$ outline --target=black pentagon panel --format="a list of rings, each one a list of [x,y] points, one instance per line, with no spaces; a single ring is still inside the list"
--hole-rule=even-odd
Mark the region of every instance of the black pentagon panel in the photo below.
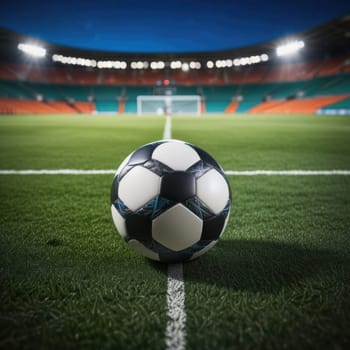
[[[154,240],[150,241],[152,242],[142,242],[145,246],[155,252],[159,255],[160,262],[167,263],[174,263],[187,260],[191,258],[193,253],[191,249],[187,249],[177,252],[171,250],[167,248],[158,242]]]
[[[144,205],[142,208],[138,209],[136,213],[140,215],[146,216],[152,219],[152,220],[174,205],[176,204],[176,202],[162,197],[158,196],[153,199]]]
[[[214,216],[214,215],[211,210],[204,205],[198,198],[199,197],[195,196],[191,198],[185,201],[184,200],[184,205],[195,214],[200,218],[204,220]]]
[[[166,263],[171,263],[182,262],[187,261],[192,258],[193,254],[201,250],[206,247],[206,246],[212,242],[211,240],[207,241],[208,240],[202,240],[200,241],[188,248],[177,252],[170,250],[166,248],[157,242],[154,242],[153,246],[153,250],[155,250],[159,255],[160,261]]]
[[[189,168],[189,169],[186,170],[191,173],[197,178],[201,177],[204,174],[211,169],[212,169],[212,167],[211,165],[200,160]]]
[[[121,199],[117,198],[113,203],[113,204],[122,217],[124,217],[125,218],[133,213],[133,211],[127,207]]]
[[[116,175],[115,178],[113,180],[111,188],[110,195],[111,204],[115,202],[115,201],[118,197],[118,191],[119,183],[118,178]]]
[[[171,168],[160,162],[156,160],[152,159],[143,164],[143,168],[144,167],[161,177],[162,176],[173,171]]]
[[[196,186],[195,177],[190,173],[182,171],[174,171],[174,172],[164,175],[162,179],[161,185],[160,196],[164,197],[168,199],[180,202],[184,201],[194,196],[196,192]]]
[[[127,233],[128,233],[129,238],[134,239],[132,238],[139,240],[152,240],[152,236],[151,232],[152,224],[151,219],[145,216],[136,214],[135,214],[128,216],[125,220]]]
[[[159,253],[159,256],[160,262],[167,263],[169,264],[174,263],[183,262],[190,259],[192,256],[193,255],[189,252],[172,252],[168,253]]]
[[[134,152],[128,162],[128,165],[134,166],[139,164],[143,164],[144,163],[152,158],[152,154],[155,148],[161,143],[158,142],[154,142],[156,143],[151,143],[142,147],[141,147]]]
[[[195,149],[198,154],[203,162],[209,164],[221,173],[223,173],[223,169],[221,167],[211,155],[210,155],[205,151],[196,146],[190,145],[191,147]]]
[[[225,223],[226,216],[222,215],[218,216],[211,218],[203,221],[203,227],[202,231],[201,240],[216,240],[218,239],[223,228]]]

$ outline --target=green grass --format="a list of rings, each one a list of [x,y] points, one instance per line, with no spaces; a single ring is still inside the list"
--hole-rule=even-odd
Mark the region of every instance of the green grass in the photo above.
[[[206,255],[184,266],[186,299],[188,349],[344,349],[350,347],[350,215],[350,176],[261,177],[229,177],[233,198],[231,218],[222,240]],[[109,204],[110,175],[90,176],[0,176],[0,348],[43,349],[164,349],[164,332],[166,324],[166,267],[150,262],[128,249],[116,232],[111,219]],[[173,118],[173,137],[194,143],[207,150],[227,169],[247,170],[262,169],[350,169],[350,120],[346,117],[286,116],[248,116],[232,117],[215,116],[199,118]],[[162,138],[164,119],[102,116],[4,116],[0,118],[0,164],[2,169],[53,169],[66,168],[89,169],[115,169],[123,158],[138,146]]]

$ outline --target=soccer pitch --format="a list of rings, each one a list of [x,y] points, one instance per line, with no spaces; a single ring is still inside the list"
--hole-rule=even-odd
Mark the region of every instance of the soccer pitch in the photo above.
[[[341,349],[350,347],[350,175],[261,176],[228,176],[232,192],[232,208],[229,223],[221,241],[200,259],[183,264],[186,320],[184,349]],[[166,349],[165,336],[167,321],[167,266],[149,261],[129,249],[115,230],[110,213],[109,193],[113,175],[2,175],[0,179],[0,348],[93,349]],[[261,170],[350,170],[350,117],[322,117],[307,115],[283,116],[221,116],[173,117],[172,122],[172,137],[195,144],[212,154],[226,171]],[[109,116],[0,116],[0,169],[115,169],[128,154],[143,144],[162,139],[165,119],[161,117]]]

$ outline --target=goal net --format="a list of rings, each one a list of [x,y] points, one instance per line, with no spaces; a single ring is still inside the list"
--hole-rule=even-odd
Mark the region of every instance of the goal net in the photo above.
[[[177,96],[163,96],[137,96],[137,111],[138,115],[200,115],[201,111],[201,100],[200,96],[195,95]]]

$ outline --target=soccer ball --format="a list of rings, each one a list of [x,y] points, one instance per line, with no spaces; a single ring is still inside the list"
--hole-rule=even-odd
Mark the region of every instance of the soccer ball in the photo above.
[[[144,145],[132,153],[122,162],[115,175],[111,189],[111,208],[113,221],[120,234],[127,243],[138,252],[151,259],[163,262],[172,263],[195,259],[213,247],[221,236],[228,221],[231,202],[231,197],[229,185],[222,168],[208,153],[193,145],[177,140],[163,140]]]

